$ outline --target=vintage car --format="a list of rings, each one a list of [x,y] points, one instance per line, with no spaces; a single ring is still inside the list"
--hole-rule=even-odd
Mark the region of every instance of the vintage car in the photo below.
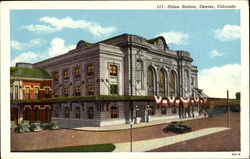
[[[167,127],[162,130],[167,133],[168,132],[183,133],[192,131],[192,128],[191,127],[184,124],[183,122],[179,121],[174,121],[167,125]]]
[[[33,132],[41,131],[42,130],[40,126],[40,123],[31,123],[30,127],[30,131]]]
[[[29,124],[23,123],[19,124],[15,129],[15,132],[18,133],[29,132],[30,131],[29,126]]]

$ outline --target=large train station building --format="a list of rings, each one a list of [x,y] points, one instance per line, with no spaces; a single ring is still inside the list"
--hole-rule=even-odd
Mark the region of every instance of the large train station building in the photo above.
[[[76,48],[58,56],[41,61],[33,64],[33,69],[45,69],[51,77],[52,95],[53,101],[52,121],[58,121],[61,126],[67,128],[87,126],[102,126],[128,123],[132,120],[135,122],[146,122],[156,120],[184,117],[190,117],[190,112],[193,116],[198,115],[198,107],[194,103],[186,107],[177,107],[173,105],[163,106],[157,103],[149,97],[157,96],[168,97],[200,97],[198,86],[197,74],[198,70],[196,66],[192,65],[192,59],[189,52],[185,51],[175,51],[170,49],[162,36],[151,39],[146,39],[137,35],[123,34],[93,44],[82,40],[76,44]],[[129,99],[126,97],[134,97]]]

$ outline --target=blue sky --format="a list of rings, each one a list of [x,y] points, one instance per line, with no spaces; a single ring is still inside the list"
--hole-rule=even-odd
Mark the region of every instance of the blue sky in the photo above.
[[[240,10],[11,10],[10,14],[11,54],[11,64],[22,61],[27,62],[35,62],[64,53],[73,48],[79,40],[83,40],[94,43],[110,37],[125,33],[134,34],[150,39],[160,35],[164,36],[171,50],[184,50],[190,52],[193,59],[193,65],[198,66],[199,72],[199,82],[202,87],[213,96],[219,96],[212,91],[207,84],[209,80],[221,86],[224,83],[217,83],[222,79],[232,78],[231,83],[227,83],[224,87],[235,85],[234,92],[239,90],[240,74]],[[223,76],[211,78],[216,71]]]

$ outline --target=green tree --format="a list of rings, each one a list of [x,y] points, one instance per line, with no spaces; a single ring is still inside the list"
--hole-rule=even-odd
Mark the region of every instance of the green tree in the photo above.
[[[240,100],[240,92],[238,92],[235,94],[236,98],[236,99]]]

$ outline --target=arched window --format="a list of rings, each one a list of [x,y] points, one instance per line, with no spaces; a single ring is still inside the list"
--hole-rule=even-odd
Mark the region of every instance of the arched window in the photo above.
[[[162,69],[159,73],[159,86],[160,84],[159,89],[159,95],[161,96],[165,96],[166,94],[166,79],[165,74]]]
[[[169,81],[170,79],[169,84],[169,95],[172,96],[176,96],[176,75],[174,71],[171,71],[170,73],[170,77]]]
[[[48,107],[46,107],[45,110],[45,119],[46,121],[50,121],[50,111]]]
[[[187,70],[185,70],[184,73],[184,81],[185,79],[184,84],[185,93],[187,96],[187,91],[188,93],[190,89],[189,88],[189,74]]]
[[[35,107],[34,110],[34,121],[40,120],[39,119],[39,115],[40,111],[39,113],[39,107]]]
[[[26,107],[24,113],[24,120],[30,120],[30,108],[28,107]]]
[[[155,82],[154,77],[155,77],[154,74],[153,70],[150,66],[147,71],[147,83],[148,91],[148,95],[154,95],[155,94],[154,91],[155,91],[154,86],[154,80]]]

